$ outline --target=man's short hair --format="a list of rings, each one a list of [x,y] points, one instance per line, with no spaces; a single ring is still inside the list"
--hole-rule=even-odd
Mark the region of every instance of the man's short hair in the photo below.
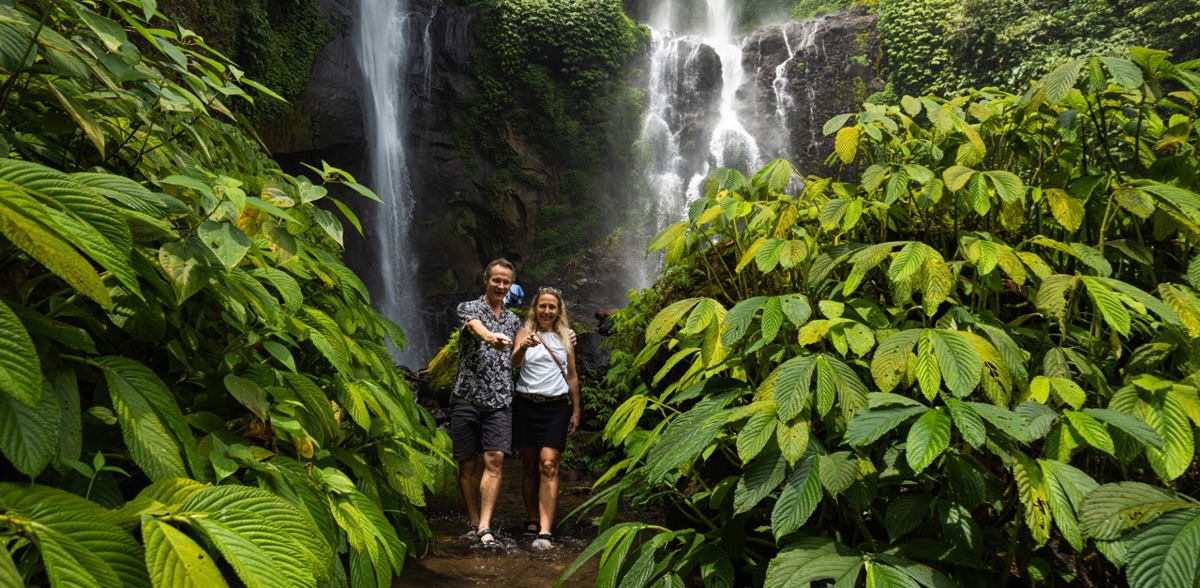
[[[500,266],[509,269],[513,274],[514,281],[516,274],[515,267],[513,263],[505,258],[498,258],[490,262],[487,266],[483,274],[484,281],[490,279],[493,268]]]

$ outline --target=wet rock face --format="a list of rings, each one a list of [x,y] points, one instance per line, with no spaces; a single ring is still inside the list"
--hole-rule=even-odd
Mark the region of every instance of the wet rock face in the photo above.
[[[478,16],[464,7],[437,0],[410,0],[409,27],[402,32],[411,44],[407,79],[408,105],[406,149],[411,188],[415,196],[413,253],[421,261],[417,283],[400,287],[420,298],[430,333],[450,332],[452,304],[480,293],[479,271],[488,260],[503,254],[525,269],[537,264],[538,209],[549,204],[562,204],[560,171],[542,161],[523,137],[509,130],[503,138],[519,157],[526,180],[497,177],[497,169],[468,140],[468,100],[476,88],[469,55],[477,46],[473,30]],[[719,111],[723,67],[742,67],[747,74],[738,92],[741,118],[755,135],[791,137],[777,145],[764,145],[772,157],[789,157],[806,173],[827,173],[821,165],[834,140],[820,133],[824,122],[836,114],[856,110],[863,99],[881,86],[870,67],[878,54],[874,16],[845,14],[826,17],[818,26],[803,22],[763,27],[744,38],[741,64],[722,64],[715,50],[694,38],[680,37],[674,57],[671,107],[664,122],[680,137],[681,157],[702,168]],[[312,174],[297,164],[326,162],[352,172],[360,182],[368,183],[361,70],[355,41],[358,0],[318,0],[323,15],[333,25],[337,36],[318,54],[307,91],[297,103],[297,117],[266,134],[274,152],[290,171]],[[580,297],[573,308],[583,316],[624,301],[607,291],[619,269],[608,270],[614,259],[584,258],[585,267],[564,268],[554,279]],[[347,262],[378,292],[376,247],[347,230]],[[628,193],[629,165],[613,160],[591,183],[590,193],[599,198]],[[366,229],[380,207],[354,195],[348,195]],[[629,0],[625,5],[630,16],[644,21],[655,4],[652,0]],[[648,63],[634,64],[629,69],[647,75]],[[780,105],[777,88],[787,97]]]
[[[826,174],[833,172],[822,163],[832,150],[834,137],[823,136],[823,124],[835,115],[858,110],[867,96],[882,89],[883,85],[874,68],[880,51],[875,27],[878,16],[852,13],[840,13],[823,18],[762,28],[751,34],[743,44],[743,66],[750,74],[739,91],[743,106],[742,118],[759,126],[757,134],[767,125],[787,128],[786,143],[768,146],[774,157],[786,157],[792,160],[803,173]]]
[[[681,129],[681,144],[684,157],[694,160],[701,158],[697,163],[701,163],[709,137],[718,120],[721,97],[723,87],[722,66],[719,56],[711,46],[682,39],[677,41],[681,45],[676,56],[675,70],[679,72],[673,93],[678,99],[668,121],[671,127]]]

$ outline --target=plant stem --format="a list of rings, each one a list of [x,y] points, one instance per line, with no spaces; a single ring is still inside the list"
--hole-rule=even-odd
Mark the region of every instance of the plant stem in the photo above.
[[[37,28],[28,43],[18,65],[19,68],[24,65],[34,47],[39,36],[49,16],[49,8],[45,8]],[[0,88],[0,112],[1,114],[6,106],[10,91],[20,77],[24,70],[18,70],[13,73],[6,82],[3,88]]]

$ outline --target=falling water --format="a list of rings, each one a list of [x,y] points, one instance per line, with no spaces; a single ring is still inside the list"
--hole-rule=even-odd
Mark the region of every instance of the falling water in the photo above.
[[[765,163],[756,140],[745,128],[735,112],[738,88],[742,85],[744,74],[741,64],[742,50],[740,41],[732,36],[735,24],[731,8],[725,0],[706,0],[707,14],[704,36],[706,42],[716,50],[722,65],[722,90],[718,123],[713,132],[709,151],[717,166],[753,170]],[[693,178],[691,196],[698,196],[699,187],[709,170],[705,169],[701,178]]]
[[[742,67],[742,40],[734,35],[736,23],[728,0],[704,0],[705,16],[702,29],[682,32],[677,1],[668,0],[661,3],[651,18],[652,42],[646,113],[640,141],[643,151],[643,176],[649,196],[643,218],[655,224],[646,231],[650,236],[684,217],[688,203],[700,195],[709,172],[717,166],[752,171],[764,164],[766,156],[758,141],[738,118],[738,92],[746,75]],[[706,46],[717,54],[721,71],[721,90],[714,123],[689,119],[686,107],[697,103],[697,77],[703,74],[697,58]],[[631,283],[645,286],[653,268],[645,262],[630,264]],[[687,143],[697,139],[705,141],[706,149],[690,149]]]
[[[407,0],[361,0],[358,22],[358,55],[364,76],[364,112],[366,116],[372,187],[386,205],[374,215],[374,226],[370,233],[376,241],[380,291],[372,293],[378,311],[400,324],[409,340],[403,352],[391,349],[394,359],[411,364],[422,363],[430,357],[420,314],[420,292],[416,288],[417,262],[410,241],[414,199],[409,182],[409,173],[402,141],[405,134],[406,94],[404,84],[411,58],[411,17]]]

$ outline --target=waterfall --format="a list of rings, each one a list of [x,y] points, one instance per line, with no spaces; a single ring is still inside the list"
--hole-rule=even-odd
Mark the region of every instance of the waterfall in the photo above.
[[[420,311],[421,290],[416,287],[418,261],[412,251],[410,232],[413,216],[414,196],[411,189],[403,141],[408,110],[405,83],[412,58],[412,19],[407,0],[359,0],[357,52],[364,79],[363,104],[366,127],[372,188],[386,205],[374,211],[368,237],[373,238],[378,264],[378,291],[372,292],[374,305],[383,314],[398,323],[405,332],[407,343],[403,351],[391,350],[394,359],[411,366],[422,365],[430,356]]]
[[[701,195],[707,175],[716,167],[730,167],[750,173],[781,153],[766,152],[763,145],[787,145],[785,125],[773,125],[770,136],[756,137],[738,115],[748,110],[738,95],[747,78],[742,64],[743,40],[734,34],[737,26],[729,0],[703,0],[704,17],[698,29],[680,21],[692,11],[678,9],[683,2],[668,0],[660,3],[651,18],[652,43],[646,97],[647,106],[639,143],[642,166],[642,221],[648,224],[639,235],[644,243],[659,230],[685,217],[688,204]],[[637,253],[629,255],[636,262],[628,264],[631,283],[638,287],[648,285],[654,262]],[[785,63],[776,70],[777,110],[781,121],[786,120],[785,111],[793,106],[786,96]],[[719,67],[720,81],[707,79]],[[789,57],[794,55],[789,44]]]

